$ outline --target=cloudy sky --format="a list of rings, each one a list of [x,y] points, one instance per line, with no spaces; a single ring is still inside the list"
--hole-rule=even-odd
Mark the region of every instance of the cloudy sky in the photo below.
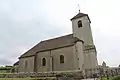
[[[72,27],[70,19],[78,13],[78,3],[80,6],[81,12],[89,14],[92,23],[91,24],[92,31],[95,45],[96,45],[97,50],[98,54],[98,60],[100,65],[104,60],[109,66],[118,66],[119,63],[120,65],[120,30],[120,24],[119,20],[120,16],[120,12],[119,7],[120,9],[120,4],[119,0],[0,0],[0,65],[11,65],[18,60],[18,57],[33,46],[42,40],[47,39],[48,39],[72,33]]]

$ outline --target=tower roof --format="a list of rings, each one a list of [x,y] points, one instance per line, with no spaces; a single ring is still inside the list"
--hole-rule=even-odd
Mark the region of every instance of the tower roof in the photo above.
[[[86,16],[88,17],[88,19],[90,22],[91,23],[90,19],[88,15],[89,14],[85,14],[80,12],[75,16],[71,19],[71,20],[79,18]]]

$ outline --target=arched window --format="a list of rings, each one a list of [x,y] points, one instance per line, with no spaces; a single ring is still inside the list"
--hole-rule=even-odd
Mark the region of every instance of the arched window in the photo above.
[[[25,63],[25,67],[26,69],[28,65],[28,61],[26,59]]]
[[[42,60],[42,66],[46,66],[46,59],[44,57]]]
[[[62,55],[60,55],[60,63],[64,63],[64,56]]]
[[[78,28],[81,27],[82,27],[82,21],[80,19],[78,22]]]

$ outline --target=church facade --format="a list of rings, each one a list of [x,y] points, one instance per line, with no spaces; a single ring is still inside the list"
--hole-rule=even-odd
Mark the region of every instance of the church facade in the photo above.
[[[97,53],[96,48],[93,42],[92,32],[91,29],[90,24],[91,22],[89,18],[88,14],[81,13],[79,12],[78,14],[71,19],[72,23],[72,28],[73,32],[74,33],[63,36],[47,40],[43,41],[42,41],[29,50],[19,57],[19,72],[41,72],[58,71],[70,71],[79,70],[81,71],[85,69],[95,68],[98,66],[97,57]]]

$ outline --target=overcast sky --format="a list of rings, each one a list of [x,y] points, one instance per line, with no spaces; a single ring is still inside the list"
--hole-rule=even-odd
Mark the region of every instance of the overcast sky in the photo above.
[[[120,16],[120,9],[119,11],[120,5],[119,6],[120,2],[119,0],[0,0],[0,65],[11,65],[18,60],[18,57],[33,46],[42,40],[48,39],[72,33],[72,27],[70,19],[78,13],[78,3],[80,6],[81,12],[86,13],[88,14],[91,20],[91,25],[94,41],[95,44],[97,49],[98,55],[98,60],[100,65],[104,60],[109,66],[118,66],[120,63],[120,24],[119,20]]]

